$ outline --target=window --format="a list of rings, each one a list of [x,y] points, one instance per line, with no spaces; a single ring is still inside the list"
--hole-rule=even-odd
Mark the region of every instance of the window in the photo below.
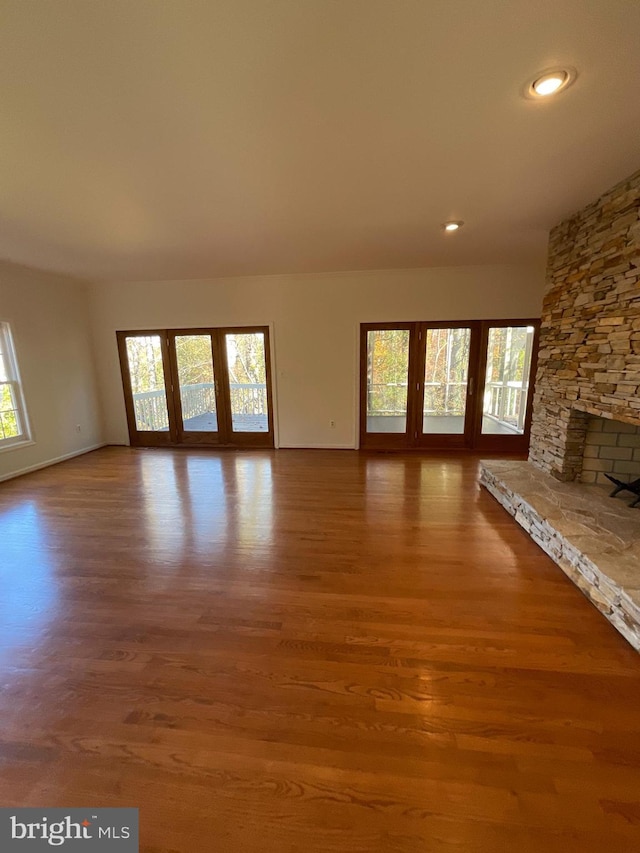
[[[30,433],[16,359],[9,325],[5,322],[0,322],[0,450],[6,449],[31,440]]]

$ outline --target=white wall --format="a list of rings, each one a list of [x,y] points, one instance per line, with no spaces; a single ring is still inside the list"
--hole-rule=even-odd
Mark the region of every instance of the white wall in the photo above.
[[[540,315],[545,269],[531,266],[472,267],[179,281],[96,284],[91,286],[93,329],[106,429],[105,438],[110,443],[127,443],[128,438],[115,331],[130,329],[180,328],[273,323],[279,443],[281,447],[354,447],[356,443],[358,328],[360,322],[536,317]],[[335,429],[329,426],[330,419],[336,420]]]
[[[40,466],[54,460],[81,452],[102,442],[102,428],[91,343],[86,284],[69,278],[3,262],[0,266],[0,320],[10,322],[34,440],[33,445],[0,451],[0,480],[18,472]]]

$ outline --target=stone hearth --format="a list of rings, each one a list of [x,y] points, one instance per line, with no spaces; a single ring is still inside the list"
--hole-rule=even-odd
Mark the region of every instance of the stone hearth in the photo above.
[[[640,650],[640,509],[629,508],[627,499],[609,498],[609,489],[605,486],[562,482],[525,461],[491,460],[482,462],[480,481],[487,489],[557,564],[636,650]]]

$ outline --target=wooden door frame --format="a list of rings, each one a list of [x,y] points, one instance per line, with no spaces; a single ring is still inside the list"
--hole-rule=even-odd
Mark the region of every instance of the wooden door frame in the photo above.
[[[423,449],[471,449],[473,440],[475,417],[475,409],[478,391],[478,362],[481,332],[480,321],[425,321],[418,324],[420,332],[418,355],[419,386],[416,390],[417,397],[416,412],[414,427],[414,446]],[[424,383],[426,359],[426,334],[429,329],[456,329],[459,328],[470,328],[470,342],[465,411],[464,431],[460,434],[432,433],[423,433],[424,398],[425,388]],[[421,342],[424,335],[424,344]]]
[[[169,356],[168,338],[167,330],[129,330],[116,332],[117,342],[123,386],[124,398],[130,442],[131,446],[173,446],[177,441],[177,423],[174,403],[173,384]],[[167,432],[138,430],[135,415],[135,411],[126,343],[127,337],[159,337],[161,344],[161,352],[165,385],[165,393],[169,427]]]
[[[176,416],[176,443],[180,445],[217,446],[225,443],[224,427],[226,423],[225,414],[218,390],[219,384],[214,347],[214,330],[205,328],[197,328],[193,329],[175,329],[167,330],[169,344],[168,348],[172,378],[172,386]],[[206,336],[210,338],[216,403],[216,417],[218,425],[218,431],[214,433],[210,431],[192,431],[184,430],[177,354],[175,339],[180,336]]]
[[[258,325],[250,326],[204,327],[176,329],[118,330],[116,334],[130,442],[132,446],[160,446],[173,447],[202,446],[237,448],[274,448],[275,442],[270,327]],[[225,334],[236,334],[263,333],[268,414],[268,432],[234,432],[232,425],[228,367],[224,342]],[[204,335],[211,336],[218,423],[218,433],[200,432],[189,433],[180,428],[182,417],[175,340],[176,335]],[[160,337],[169,425],[168,432],[139,431],[136,425],[133,397],[126,345],[126,337],[155,336]]]
[[[495,319],[482,321],[480,351],[478,392],[477,396],[473,440],[473,448],[480,451],[526,453],[529,447],[533,408],[533,400],[537,367],[541,320],[537,318],[520,318],[516,319]],[[526,407],[525,425],[523,434],[503,435],[482,434],[483,406],[485,388],[489,329],[494,328],[510,327],[530,327],[534,328]]]
[[[400,322],[360,323],[359,402],[359,447],[364,450],[414,450],[441,449],[515,453],[527,452],[529,444],[541,322],[539,318],[518,318],[514,319],[491,319],[451,321],[404,321]],[[533,326],[534,330],[524,433],[520,435],[481,435],[486,377],[487,351],[489,328]],[[422,421],[424,402],[424,376],[426,353],[426,340],[423,345],[421,334],[426,336],[426,330],[435,328],[471,328],[471,333],[465,426],[464,434],[422,434]],[[367,387],[367,332],[377,330],[408,330],[410,334],[407,403],[407,430],[403,433],[371,433],[366,431]]]
[[[414,321],[408,322],[360,323],[360,363],[359,367],[360,385],[360,402],[359,445],[361,449],[391,450],[407,450],[412,433],[412,425],[415,418],[415,414],[412,409],[411,395],[410,391],[416,381],[414,352],[416,344],[416,325]],[[407,391],[407,403],[406,426],[404,433],[373,433],[367,431],[367,378],[366,374],[368,333],[372,331],[384,331],[386,330],[405,330],[410,332],[407,378],[408,382]]]
[[[220,357],[224,366],[224,371],[221,383],[222,387],[221,392],[228,415],[229,441],[228,446],[238,447],[273,448],[275,444],[271,358],[270,335],[269,326],[244,326],[218,327],[215,331],[219,333],[219,339]],[[246,432],[235,432],[232,427],[232,416],[229,384],[230,380],[227,361],[226,347],[223,343],[227,334],[251,334],[261,332],[264,336],[264,346],[266,381],[268,417],[268,429],[266,433]]]

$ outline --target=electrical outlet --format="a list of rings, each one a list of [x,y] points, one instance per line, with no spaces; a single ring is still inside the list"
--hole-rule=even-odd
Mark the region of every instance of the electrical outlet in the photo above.
[[[336,426],[336,421],[332,419],[329,422],[330,428],[335,428]]]
[[[82,425],[78,424],[76,426],[76,431],[77,433],[81,433],[81,426]]]

